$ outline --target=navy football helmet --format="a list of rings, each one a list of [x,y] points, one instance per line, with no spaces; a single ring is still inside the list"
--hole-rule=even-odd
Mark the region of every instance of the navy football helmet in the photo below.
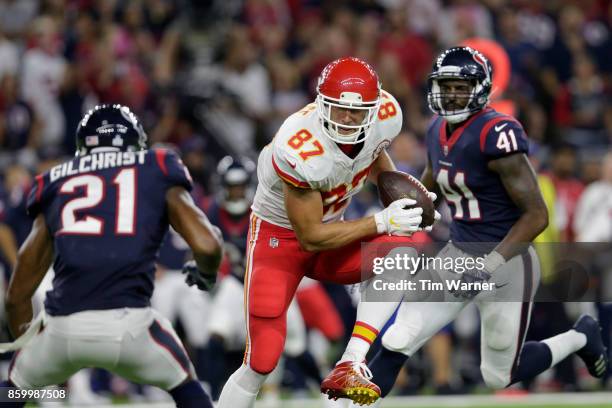
[[[96,106],[85,114],[77,127],[76,136],[76,155],[80,156],[88,154],[92,149],[100,147],[108,147],[117,149],[123,151],[135,151],[147,149],[147,136],[135,114],[128,107],[118,104],[104,104]]]
[[[428,105],[433,112],[444,117],[449,123],[458,123],[467,119],[471,114],[484,108],[488,104],[492,86],[492,68],[488,60],[483,54],[472,48],[464,46],[451,48],[441,53],[434,62],[431,74],[428,77]],[[457,109],[445,109],[446,100],[450,96],[441,90],[440,82],[444,80],[460,80],[469,81],[471,85],[471,93],[466,97],[467,102],[464,107]]]
[[[253,176],[255,169],[255,165],[252,160],[245,158],[239,160],[227,155],[219,163],[217,167],[217,173],[221,186],[219,201],[223,208],[233,216],[239,217],[247,213],[252,201],[254,195],[253,186]]]

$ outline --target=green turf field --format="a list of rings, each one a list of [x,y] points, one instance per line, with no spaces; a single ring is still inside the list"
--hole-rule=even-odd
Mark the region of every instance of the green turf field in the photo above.
[[[516,395],[480,395],[448,396],[406,397],[390,398],[384,401],[379,408],[439,408],[452,407],[497,408],[612,408],[612,393],[559,393]]]
[[[460,408],[561,408],[612,408],[612,392],[586,392],[582,393],[546,393],[522,395],[477,395],[443,396],[392,397],[385,399],[379,408],[445,408],[449,407]],[[284,399],[273,404],[258,400],[254,408],[332,408],[321,399]],[[95,406],[99,408],[169,408],[175,405],[168,403],[140,403],[136,404],[116,404],[105,406]],[[337,408],[345,408],[345,405]]]
[[[612,408],[612,392],[585,392],[583,393],[545,393],[521,395],[474,395],[440,396],[392,397],[385,399],[378,408],[492,408]],[[310,398],[308,399],[283,399],[274,403],[265,402],[260,400],[255,404],[255,408],[347,408],[346,405],[331,407],[321,398]],[[142,403],[114,403],[106,405],[95,405],[96,408],[171,408],[175,405],[171,403],[156,403],[144,402]],[[67,405],[53,403],[45,406],[61,407]],[[34,403],[27,407],[36,407]]]
[[[381,408],[398,408],[402,407],[421,408],[464,407],[493,408],[554,408],[558,407],[571,408],[584,408],[589,407],[596,408],[612,408],[612,393],[552,393],[548,394],[504,395],[451,396],[447,397],[420,397],[396,399],[390,399],[381,404]]]

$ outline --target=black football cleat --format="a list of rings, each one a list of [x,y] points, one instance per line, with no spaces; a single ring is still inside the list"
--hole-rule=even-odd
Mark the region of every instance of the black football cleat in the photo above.
[[[601,333],[601,328],[597,320],[589,315],[583,314],[574,324],[573,329],[586,335],[587,341],[586,345],[575,353],[582,359],[586,365],[590,374],[596,378],[600,378],[604,377],[608,370],[608,359],[607,350],[603,344]]]

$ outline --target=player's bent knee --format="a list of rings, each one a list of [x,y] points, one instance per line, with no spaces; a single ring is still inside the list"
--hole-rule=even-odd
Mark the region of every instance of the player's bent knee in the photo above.
[[[513,323],[510,319],[506,319],[501,316],[494,319],[487,319],[484,329],[485,335],[485,343],[487,347],[495,351],[503,351],[516,345],[516,334],[519,331],[513,329]]]
[[[251,336],[251,345],[249,357],[248,359],[250,367],[259,374],[269,374],[277,365],[284,348],[285,338],[282,334],[277,331],[271,330],[263,330],[255,336]]]
[[[395,323],[389,327],[385,333],[382,338],[382,343],[385,348],[392,351],[399,352],[403,352],[407,349],[414,337],[410,333],[409,329],[403,325]]]
[[[487,347],[497,352],[506,350],[511,347],[515,344],[515,339],[507,333],[494,332],[487,333],[485,337],[485,342]]]
[[[509,374],[508,376],[507,373],[503,373],[498,370],[494,370],[482,364],[481,369],[481,373],[485,382],[486,386],[492,389],[498,390],[506,388],[510,382]]]
[[[278,356],[252,356],[249,365],[250,368],[258,374],[263,375],[267,375],[271,373],[276,367],[282,353],[278,353]]]
[[[422,318],[418,312],[409,316],[407,320],[397,321],[390,326],[383,336],[382,341],[383,346],[391,351],[400,352],[410,356],[410,347],[415,344],[415,341],[418,337],[422,329]]]

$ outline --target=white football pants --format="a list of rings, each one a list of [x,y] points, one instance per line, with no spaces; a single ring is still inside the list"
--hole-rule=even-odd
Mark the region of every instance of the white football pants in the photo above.
[[[62,383],[79,370],[86,367],[102,368],[136,383],[153,385],[169,391],[189,377],[196,378],[193,366],[169,321],[151,308],[125,308],[100,311],[85,311],[66,316],[47,316],[43,327],[22,349],[15,353],[9,374],[9,378],[17,387],[25,389],[36,388]]]
[[[499,288],[494,291],[483,291],[472,300],[463,301],[415,302],[403,302],[400,306],[395,323],[387,330],[382,339],[382,343],[386,348],[411,356],[418,350],[434,335],[453,320],[469,302],[473,301],[480,311],[481,321],[481,371],[486,384],[493,388],[504,388],[510,383],[512,370],[518,363],[518,359],[528,326],[533,298],[540,281],[540,272],[539,261],[534,249],[530,248],[524,255],[515,256],[495,271],[491,280]],[[440,252],[437,256],[448,257],[470,257],[450,242]],[[456,274],[452,271],[436,271],[442,279],[457,279]],[[445,299],[453,299],[453,295],[445,291]],[[513,301],[495,301],[496,298],[508,299]],[[427,278],[418,273],[417,279]],[[530,300],[522,303],[520,299]]]

